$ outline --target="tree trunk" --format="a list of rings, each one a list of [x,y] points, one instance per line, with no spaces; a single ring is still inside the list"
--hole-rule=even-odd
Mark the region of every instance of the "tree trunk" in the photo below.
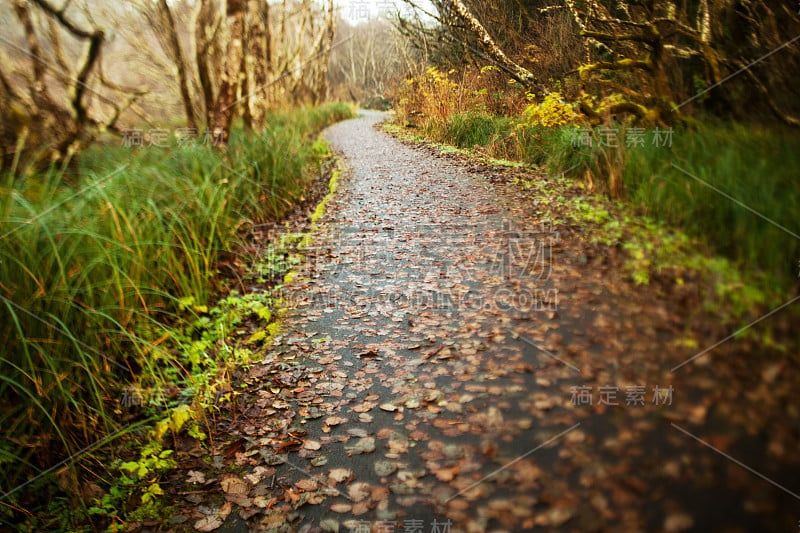
[[[269,4],[256,0],[249,0],[246,7],[245,42],[245,63],[244,67],[245,81],[244,85],[245,99],[244,113],[243,117],[246,127],[253,130],[261,130],[265,125],[264,121],[266,104],[266,97],[265,93],[269,79],[268,65],[269,43]]]
[[[209,126],[213,129],[217,141],[226,145],[229,139],[230,129],[238,107],[237,95],[242,85],[242,70],[243,56],[245,0],[228,0],[226,8],[227,26],[228,32],[226,49],[223,63],[220,67],[220,81],[219,92],[212,108]]]
[[[333,0],[329,0],[326,18],[324,23],[325,27],[324,38],[321,38],[320,44],[320,48],[315,54],[319,67],[317,71],[317,78],[314,84],[314,101],[317,103],[324,101],[327,96],[328,87],[327,83],[329,62],[335,34],[335,8]]]
[[[193,102],[189,86],[189,72],[183,50],[181,44],[175,19],[168,5],[166,0],[160,0],[158,5],[160,14],[166,23],[172,50],[172,55],[177,68],[179,83],[179,89],[185,112],[187,121],[187,126],[193,129],[197,129],[197,122],[194,110]]]
[[[204,109],[206,127],[211,127],[213,109],[218,95],[216,79],[220,66],[219,35],[222,31],[223,18],[220,12],[221,8],[215,0],[201,0],[199,4],[195,30],[196,50],[196,62]]]

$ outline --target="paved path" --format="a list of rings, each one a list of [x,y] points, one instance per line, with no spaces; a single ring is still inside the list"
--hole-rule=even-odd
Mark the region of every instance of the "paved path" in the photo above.
[[[245,406],[230,429],[232,443],[216,456],[206,477],[218,476],[227,501],[225,530],[246,529],[433,532],[438,531],[744,531],[752,528],[793,532],[800,514],[793,496],[773,485],[776,474],[757,444],[734,450],[771,481],[765,481],[709,447],[725,448],[735,438],[697,441],[705,433],[714,373],[696,374],[711,383],[682,386],[668,370],[694,352],[673,348],[683,320],[657,295],[614,280],[575,228],[543,225],[547,212],[498,193],[483,169],[398,142],[376,128],[383,115],[371,113],[328,129],[327,137],[350,169],[320,231],[306,270],[290,290],[297,307],[269,360],[251,371]]]

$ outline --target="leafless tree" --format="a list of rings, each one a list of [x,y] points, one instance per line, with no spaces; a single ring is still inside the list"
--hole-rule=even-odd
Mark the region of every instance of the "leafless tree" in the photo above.
[[[396,29],[388,16],[382,17],[352,25],[344,19],[337,24],[337,42],[342,43],[333,50],[330,65],[330,80],[334,90],[333,94],[335,98],[362,102],[368,99],[382,100],[392,88],[421,57],[410,48],[409,43]]]
[[[15,17],[22,29],[24,41],[18,44],[10,40],[3,40],[17,60],[4,60],[0,69],[0,91],[3,97],[0,107],[0,114],[3,118],[0,128],[0,140],[5,165],[10,165],[16,173],[29,166],[48,161],[69,161],[72,155],[92,139],[97,132],[114,128],[122,110],[130,106],[144,91],[128,90],[108,80],[102,73],[102,52],[107,42],[105,32],[95,27],[86,27],[75,21],[68,3],[58,9],[46,0],[15,0],[11,6]],[[62,35],[82,45],[75,67],[71,68],[62,45]],[[92,97],[113,111],[102,114],[93,114],[90,109]],[[123,102],[119,103],[119,95],[123,95]],[[29,68],[21,67],[27,62]]]

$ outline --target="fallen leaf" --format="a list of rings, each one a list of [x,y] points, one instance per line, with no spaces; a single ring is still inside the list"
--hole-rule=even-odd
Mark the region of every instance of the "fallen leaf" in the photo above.
[[[348,494],[354,502],[359,502],[364,500],[368,498],[371,493],[371,489],[369,484],[365,482],[357,482],[352,484],[348,488]]]
[[[318,480],[310,478],[306,478],[294,483],[294,486],[301,490],[309,492],[317,490],[318,486]]]
[[[365,413],[368,411],[372,410],[376,405],[375,403],[370,402],[366,402],[352,407],[351,409],[355,412],[360,413]]]
[[[395,472],[398,468],[396,463],[388,461],[377,461],[373,466],[375,472],[378,476],[383,477],[388,476]]]
[[[537,525],[548,526],[559,526],[565,523],[573,517],[575,510],[569,507],[554,507],[535,517],[535,521]]]
[[[325,419],[325,423],[329,426],[334,426],[347,422],[347,419],[336,415],[332,415]]]
[[[201,519],[197,521],[194,525],[194,529],[198,531],[204,532],[208,532],[213,531],[217,529],[223,524],[223,520],[218,516],[209,516]]]
[[[409,442],[407,437],[399,432],[393,431],[390,436],[387,446],[389,450],[389,452],[394,454],[405,453],[408,451],[409,446]]]
[[[219,481],[223,491],[227,494],[238,496],[243,496],[247,494],[249,490],[248,484],[240,478],[232,476]]]
[[[188,472],[187,482],[192,483],[196,483],[205,484],[206,480],[204,473],[197,471],[191,471]]]
[[[306,440],[303,444],[303,448],[307,450],[310,450],[315,451],[321,449],[322,445],[319,441],[311,440]]]
[[[268,514],[267,514],[260,524],[260,529],[271,530],[275,530],[277,529],[287,522],[287,518],[285,510],[281,509],[273,510]]]
[[[351,478],[353,472],[349,469],[343,468],[335,468],[330,471],[328,476],[329,482],[332,481],[335,483],[340,483],[345,481]]]
[[[311,459],[310,462],[311,465],[317,467],[323,466],[328,463],[328,458],[325,456],[319,456]]]
[[[338,513],[349,513],[352,509],[352,505],[348,503],[343,502],[339,502],[331,505],[331,511]]]
[[[775,380],[783,368],[784,365],[781,363],[775,363],[767,366],[762,372],[762,380],[768,384],[772,384]]]
[[[411,398],[407,400],[406,400],[405,404],[404,404],[406,408],[413,409],[419,408],[421,404],[419,398]]]
[[[353,446],[346,446],[345,449],[349,456],[361,454],[372,453],[375,449],[375,437],[363,437],[356,442]]]
[[[268,498],[260,495],[253,498],[253,504],[260,508],[265,508],[269,507],[273,500],[272,498]]]

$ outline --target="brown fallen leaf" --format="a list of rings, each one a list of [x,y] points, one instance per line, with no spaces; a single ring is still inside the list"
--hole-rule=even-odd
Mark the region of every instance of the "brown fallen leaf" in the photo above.
[[[375,437],[363,437],[358,440],[354,445],[350,446],[346,446],[345,449],[347,452],[348,456],[370,453],[375,450]]]
[[[381,477],[385,477],[390,475],[395,472],[398,468],[398,464],[393,462],[387,461],[378,461],[372,466],[376,474]]]
[[[243,520],[247,520],[251,518],[257,514],[264,512],[257,507],[253,507],[255,508],[243,509],[239,510],[239,517]]]
[[[389,427],[384,427],[386,428],[382,428],[376,433],[376,437],[379,439],[385,439],[389,438],[393,431],[393,429]]]
[[[340,529],[340,523],[334,519],[325,519],[320,522],[320,529],[325,532],[334,533],[339,533]]]
[[[301,496],[300,492],[294,490],[290,488],[284,491],[284,500],[290,504],[293,505],[297,503],[300,500]]]
[[[390,453],[395,454],[406,453],[409,448],[409,442],[407,437],[399,432],[393,431],[390,436],[387,445]]]
[[[228,458],[232,458],[238,453],[244,450],[245,446],[247,442],[245,438],[240,438],[228,445],[224,452],[225,456]]]
[[[348,503],[339,502],[331,505],[331,511],[338,513],[349,513],[352,509],[352,505]]]
[[[433,468],[429,467],[434,474],[437,479],[444,482],[450,482],[457,476],[461,469],[462,462],[460,462],[454,466],[446,467],[440,467],[437,465]]]
[[[332,415],[325,419],[325,424],[329,426],[334,426],[347,422],[347,419],[336,415]]]
[[[317,480],[310,478],[306,478],[294,483],[294,486],[301,490],[308,492],[317,490],[319,484]]]
[[[221,489],[227,494],[237,496],[245,496],[249,491],[249,485],[245,481],[238,477],[234,476],[230,476],[220,481]]]
[[[251,473],[245,475],[244,478],[247,481],[252,485],[257,485],[263,478],[270,477],[275,474],[275,470],[276,469],[262,466],[256,466]]]
[[[708,407],[704,405],[700,405],[690,408],[688,412],[688,420],[693,424],[698,425],[703,424],[706,418]]]
[[[762,380],[768,384],[772,384],[780,373],[785,365],[784,363],[775,363],[766,366],[762,372]]]
[[[329,484],[332,480],[334,484],[344,482],[352,477],[352,472],[350,469],[342,468],[335,468],[330,471],[328,476]]]
[[[390,491],[389,487],[385,486],[373,486],[370,498],[372,502],[378,503],[387,504]]]
[[[302,445],[302,441],[296,439],[294,440],[290,440],[286,439],[288,440],[281,441],[276,444],[278,444],[274,451],[275,454],[281,454],[285,452],[299,447]]]
[[[315,451],[321,449],[322,445],[319,441],[311,440],[306,440],[303,444],[303,448],[307,450]]]
[[[377,404],[370,402],[366,402],[352,407],[352,411],[359,413],[365,413],[373,409]]]
[[[274,499],[259,495],[253,498],[253,504],[260,508],[268,508],[274,503]]]
[[[370,496],[371,492],[371,488],[369,484],[365,482],[357,482],[351,484],[348,488],[348,494],[354,502],[358,502],[362,501],[366,499]]]
[[[420,407],[421,403],[419,398],[411,398],[407,400],[406,399],[405,404],[404,404],[406,408],[412,409],[416,409]]]
[[[574,509],[570,507],[553,507],[541,514],[536,516],[535,523],[542,526],[561,526],[573,517],[575,513]]]
[[[201,519],[197,521],[194,525],[194,529],[201,532],[208,532],[213,531],[219,528],[223,523],[223,521],[220,517],[215,515],[216,516],[208,516]]]

